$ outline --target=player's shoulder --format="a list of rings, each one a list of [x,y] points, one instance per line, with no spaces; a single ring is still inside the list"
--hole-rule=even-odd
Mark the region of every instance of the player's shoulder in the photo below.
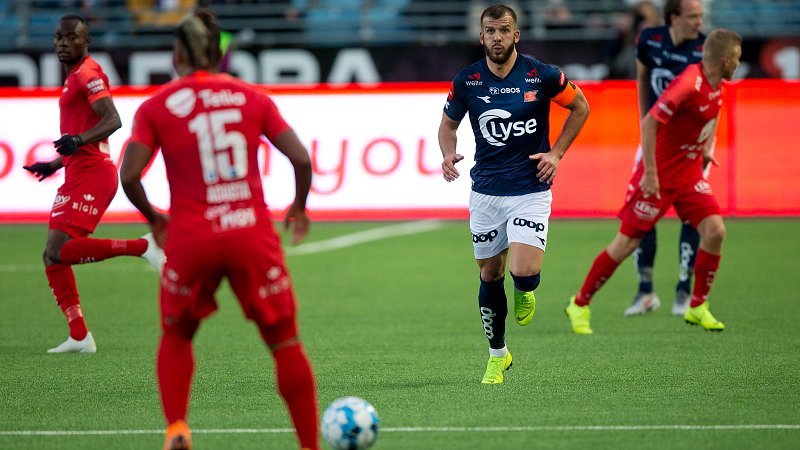
[[[481,74],[485,72],[485,64],[483,58],[466,67],[458,72],[454,78],[456,82],[467,80],[478,81],[481,79]]]
[[[537,74],[540,76],[552,73],[558,73],[562,70],[556,66],[542,61],[528,54],[518,54],[518,64],[528,73],[531,69],[535,69]]]
[[[75,69],[73,73],[76,78],[80,80],[88,80],[99,76],[105,78],[105,74],[101,66],[90,56],[86,56]]]
[[[638,38],[639,45],[643,45],[654,48],[661,48],[665,41],[666,36],[668,36],[669,31],[667,26],[658,26],[654,27],[643,28],[639,33]]]

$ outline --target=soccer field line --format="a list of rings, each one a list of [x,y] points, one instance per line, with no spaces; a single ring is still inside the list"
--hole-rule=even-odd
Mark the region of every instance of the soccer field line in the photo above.
[[[396,237],[417,234],[441,228],[445,225],[442,221],[429,220],[411,222],[384,226],[340,236],[333,238],[300,245],[296,247],[285,247],[285,254],[295,256],[312,254],[340,249],[374,241]],[[92,270],[111,273],[136,271],[147,272],[155,271],[145,264],[127,263],[123,264],[119,263],[113,265],[91,264]],[[0,273],[36,273],[45,271],[42,264],[0,264]]]
[[[365,243],[384,239],[417,234],[438,229],[444,226],[443,222],[432,220],[422,220],[405,223],[389,225],[344,235],[329,239],[304,244],[294,247],[287,247],[285,250],[286,255],[294,256],[305,255],[346,248]]]
[[[676,424],[674,425],[582,425],[550,426],[488,427],[382,427],[379,432],[387,433],[443,432],[447,433],[494,432],[573,432],[585,431],[592,432],[627,431],[684,431],[707,430],[715,431],[758,430],[800,430],[800,424],[734,424],[712,425],[686,425]],[[64,436],[125,435],[163,434],[164,430],[32,430],[0,431],[0,436]],[[235,428],[233,429],[192,429],[192,434],[270,434],[293,433],[295,429],[289,428],[273,428],[257,429]]]

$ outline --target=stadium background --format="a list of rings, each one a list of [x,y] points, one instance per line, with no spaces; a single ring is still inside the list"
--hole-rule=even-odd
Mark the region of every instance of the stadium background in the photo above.
[[[436,131],[448,80],[461,68],[481,57],[476,19],[487,2],[380,0],[254,2],[229,0],[205,2],[219,14],[221,24],[233,37],[227,70],[249,81],[270,85],[277,102],[315,157],[316,181],[309,203],[315,219],[373,219],[466,218],[467,176],[451,187],[440,181]],[[129,134],[133,111],[152,87],[171,78],[171,28],[184,11],[198,3],[189,1],[82,1],[0,2],[0,85],[0,119],[6,124],[0,132],[0,190],[26,193],[20,196],[4,195],[0,203],[0,222],[44,221],[62,174],[40,184],[21,168],[22,164],[54,155],[49,143],[57,137],[57,89],[64,75],[51,50],[53,26],[64,12],[80,12],[90,18],[93,41],[89,50],[108,72],[125,125],[111,139],[112,153],[117,160]],[[706,2],[706,28],[725,26],[738,31],[745,37],[743,64],[730,88],[718,136],[717,153],[721,166],[712,171],[711,182],[727,216],[800,215],[800,156],[794,119],[800,108],[800,3],[780,0],[761,2],[717,0]],[[629,1],[544,1],[512,2],[519,10],[522,35],[520,50],[562,67],[568,76],[580,83],[592,107],[592,116],[565,160],[555,187],[554,217],[612,217],[621,202],[638,139],[635,84],[632,80],[634,27],[638,20]],[[291,193],[270,191],[268,186],[283,186],[281,158],[265,152],[264,174],[270,206],[278,213],[291,201]],[[106,219],[126,222],[138,219],[120,191]],[[168,195],[157,169],[150,176],[154,201],[166,209]],[[460,128],[460,151],[469,157],[474,147],[467,125]],[[566,111],[554,106],[551,139],[555,139]]]

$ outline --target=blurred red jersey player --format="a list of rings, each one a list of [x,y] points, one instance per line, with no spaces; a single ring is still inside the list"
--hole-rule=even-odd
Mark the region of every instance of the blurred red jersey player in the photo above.
[[[94,338],[86,326],[71,265],[93,262],[120,255],[143,256],[157,267],[162,259],[161,251],[146,238],[133,240],[95,239],[86,237],[93,232],[115,195],[118,185],[117,171],[109,156],[107,137],[121,126],[120,118],[112,101],[107,78],[98,64],[88,55],[89,33],[86,19],[77,15],[65,15],[59,22],[54,34],[54,46],[56,54],[68,74],[59,101],[61,138],[54,142],[60,156],[49,162],[37,162],[24,168],[43,180],[61,168],[65,167],[65,181],[58,191],[50,213],[48,238],[43,257],[48,281],[54,295],[68,322],[70,335],[64,343],[47,351],[51,353],[77,352],[93,353],[97,350]]]
[[[162,334],[157,357],[157,374],[167,429],[164,449],[191,448],[191,434],[186,420],[194,366],[193,338],[202,320],[217,309],[215,293],[223,277],[227,278],[247,318],[256,323],[274,358],[278,390],[288,406],[301,447],[312,449],[319,448],[317,403],[313,372],[299,338],[296,317],[296,302],[279,239],[265,204],[257,156],[263,134],[290,160],[295,172],[295,200],[287,212],[286,225],[291,227],[295,244],[305,237],[310,222],[304,210],[311,183],[311,165],[308,152],[281,116],[271,99],[256,87],[217,72],[220,60],[219,31],[215,16],[205,9],[185,17],[175,30],[174,61],[179,77],[142,104],[135,116],[132,136],[120,171],[126,195],[149,222],[157,242],[165,248],[167,258],[161,280],[160,298]],[[154,211],[141,184],[141,174],[159,147],[164,159],[171,196],[170,217]]]
[[[741,38],[730,30],[718,29],[710,33],[705,43],[702,62],[688,67],[671,83],[642,120],[642,139],[643,157],[630,182],[625,204],[619,213],[622,224],[616,237],[595,260],[579,292],[571,298],[566,311],[574,332],[581,334],[591,334],[589,303],[594,295],[611,276],[619,264],[637,248],[642,238],[666,212],[670,207],[674,207],[680,219],[691,223],[700,233],[700,245],[694,270],[695,280],[690,304],[683,316],[686,322],[714,331],[722,331],[725,326],[710,313],[706,300],[719,265],[725,230],[719,207],[709,184],[703,177],[703,161],[715,163],[706,142],[713,138],[722,101],[722,80],[730,80],[739,64],[741,53]]]

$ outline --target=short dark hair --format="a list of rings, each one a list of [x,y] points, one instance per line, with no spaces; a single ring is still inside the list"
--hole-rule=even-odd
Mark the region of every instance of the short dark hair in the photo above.
[[[198,9],[183,18],[176,29],[175,34],[187,52],[191,66],[198,69],[214,69],[218,67],[221,60],[220,37],[220,30],[215,16],[209,9]]]
[[[68,14],[63,16],[62,16],[59,21],[76,21],[80,22],[88,29],[89,26],[86,18],[78,14]]]
[[[665,24],[668,26],[671,26],[671,15],[680,15],[682,12],[682,0],[666,0],[663,11]]]
[[[485,9],[481,15],[480,19],[481,27],[483,26],[483,22],[484,18],[488,17],[495,20],[500,19],[506,15],[511,15],[514,25],[517,26],[517,16],[514,10],[510,7],[504,4],[494,4]]]

